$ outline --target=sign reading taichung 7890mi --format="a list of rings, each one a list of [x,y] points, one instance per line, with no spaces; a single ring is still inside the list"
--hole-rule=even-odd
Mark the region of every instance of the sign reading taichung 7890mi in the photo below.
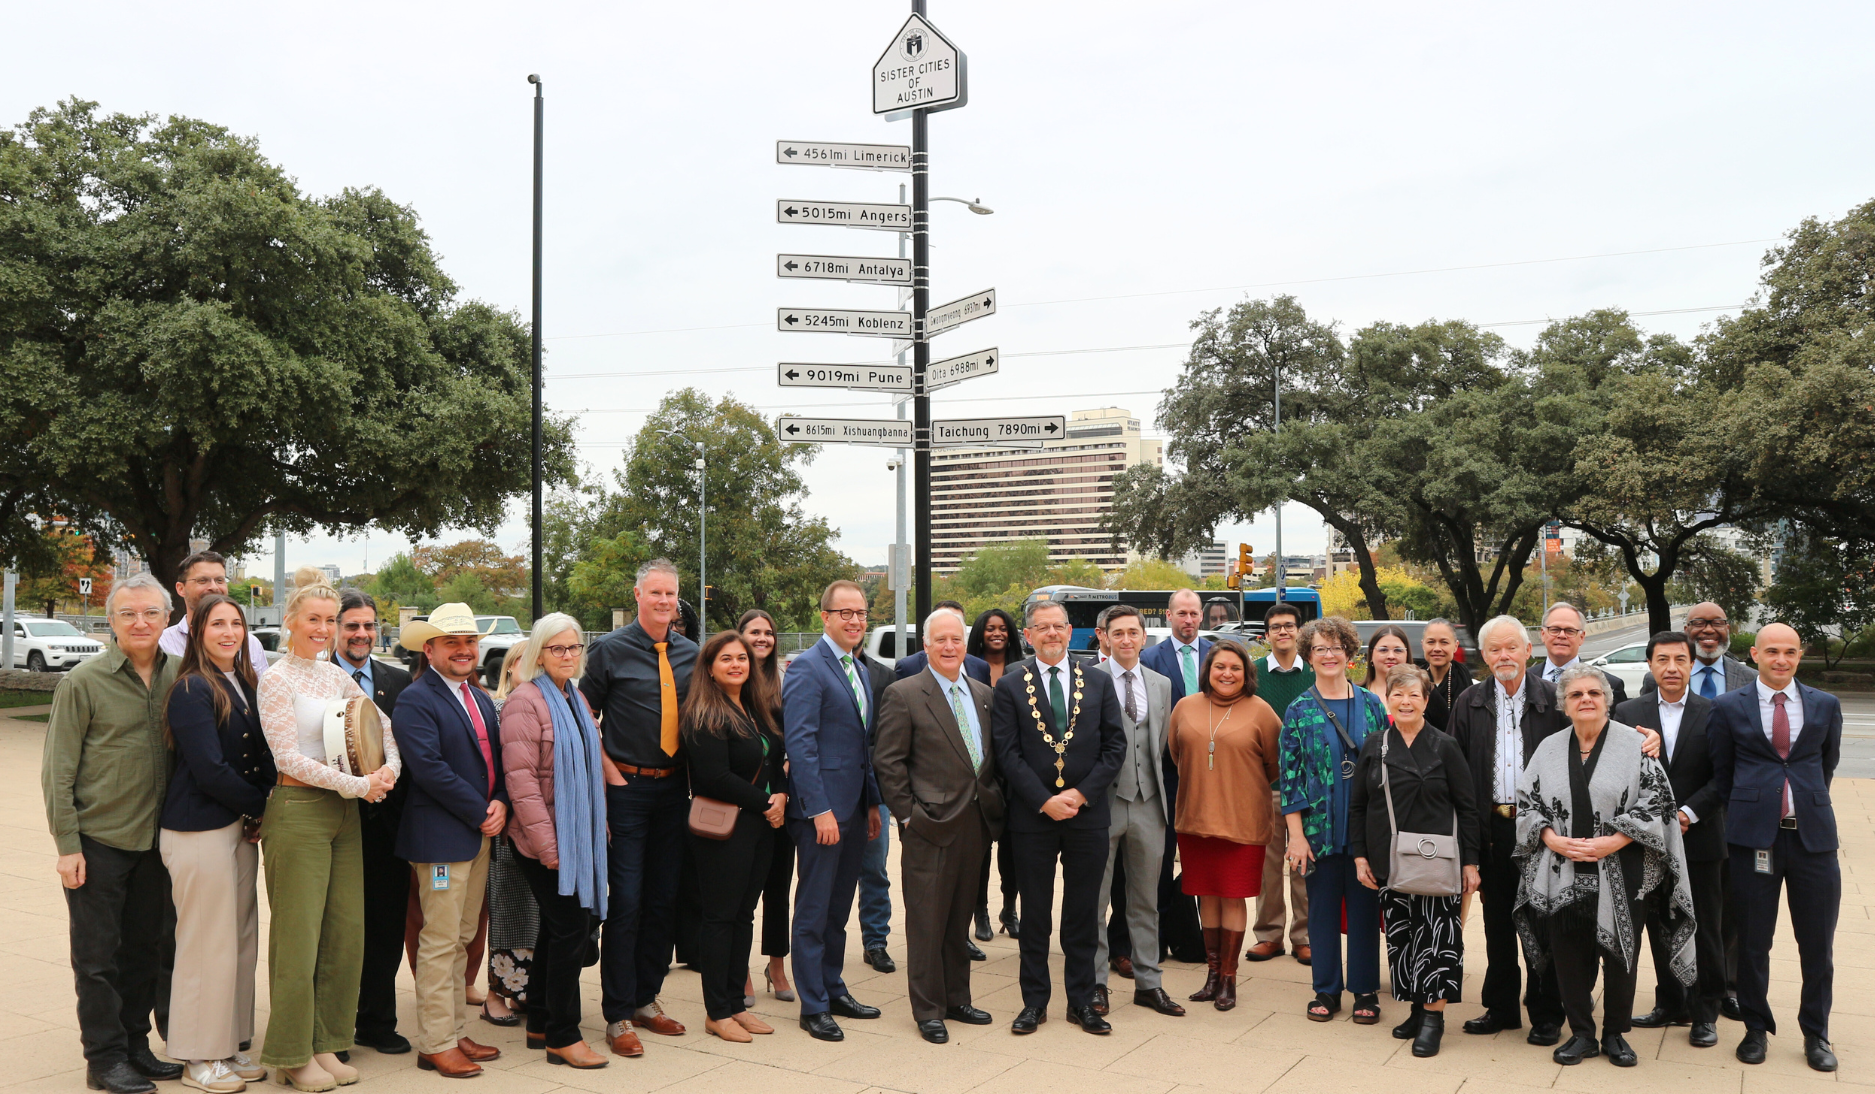
[[[918,108],[935,110],[962,107],[967,101],[966,56],[920,15],[911,15],[872,68],[873,114],[886,114]]]

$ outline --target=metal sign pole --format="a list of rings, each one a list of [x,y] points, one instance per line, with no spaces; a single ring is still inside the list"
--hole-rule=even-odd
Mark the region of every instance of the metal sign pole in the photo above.
[[[15,594],[18,575],[11,571],[6,571],[3,580],[3,599],[0,599],[0,631],[0,668],[12,669],[14,648],[13,627],[15,613]]]
[[[532,279],[532,308],[531,355],[533,391],[532,414],[532,495],[531,592],[533,619],[539,619],[543,613],[543,470],[542,462],[543,418],[542,345],[541,337],[542,301],[544,109],[543,85],[537,74],[527,77],[535,87],[534,108]]]
[[[931,406],[924,382],[930,361],[930,345],[924,328],[930,301],[929,282],[929,187],[928,110],[915,108],[912,113],[912,192],[913,290],[914,454],[913,486],[916,530],[915,619],[922,620],[930,614],[932,602],[931,456]],[[925,0],[911,0],[912,15],[925,16]]]
[[[894,624],[895,628],[894,657],[907,657],[907,590],[903,575],[907,559],[907,497],[908,475],[906,450],[900,449],[896,453],[896,532],[894,549],[891,553],[891,587],[894,591]],[[908,240],[904,232],[898,235],[898,256],[904,259]],[[905,401],[898,398],[895,416],[901,420],[906,416]],[[906,186],[901,182],[899,198],[901,205],[906,201]],[[897,355],[897,362],[902,366],[906,357],[902,352]]]

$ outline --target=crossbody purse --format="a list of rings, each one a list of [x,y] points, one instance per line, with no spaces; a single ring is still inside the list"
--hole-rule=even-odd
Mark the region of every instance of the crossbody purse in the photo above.
[[[693,791],[688,818],[688,830],[698,837],[721,841],[729,839],[734,831],[741,808],[735,804],[698,794]],[[765,736],[761,738],[763,749],[763,759],[751,781],[752,785],[759,782],[768,754],[767,740]]]
[[[1400,831],[1397,823],[1387,767],[1388,741],[1387,731],[1382,729],[1381,761],[1383,792],[1386,799],[1390,828],[1394,833],[1389,855],[1389,869],[1386,887],[1394,891],[1411,895],[1440,897],[1459,896],[1463,890],[1462,873],[1457,836]],[[1457,815],[1454,809],[1454,833],[1458,832]]]

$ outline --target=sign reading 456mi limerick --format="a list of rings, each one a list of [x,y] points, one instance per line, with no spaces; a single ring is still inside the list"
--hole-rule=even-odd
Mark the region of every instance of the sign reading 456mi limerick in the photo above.
[[[910,146],[874,144],[810,141],[776,141],[776,162],[786,164],[802,164],[862,169],[909,171],[911,163]]]
[[[920,15],[911,15],[872,68],[873,114],[884,114],[913,109],[951,109],[967,105],[966,56]]]

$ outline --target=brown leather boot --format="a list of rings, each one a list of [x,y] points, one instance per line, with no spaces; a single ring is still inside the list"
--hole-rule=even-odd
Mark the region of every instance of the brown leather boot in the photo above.
[[[1206,952],[1208,972],[1206,982],[1202,988],[1188,997],[1192,1001],[1210,1001],[1216,998],[1219,980],[1221,928],[1200,928]]]
[[[457,1047],[467,1058],[478,1063],[499,1058],[501,1054],[500,1048],[480,1044],[465,1036],[458,1040]]]
[[[1244,932],[1223,930],[1219,945],[1220,955],[1219,985],[1214,1002],[1215,1008],[1220,1011],[1231,1010],[1236,1004],[1236,978],[1241,944],[1245,936]]]
[[[452,1047],[444,1052],[433,1054],[419,1054],[418,1065],[420,1069],[436,1071],[445,1078],[469,1078],[481,1074],[483,1068],[463,1054],[459,1048]]]

